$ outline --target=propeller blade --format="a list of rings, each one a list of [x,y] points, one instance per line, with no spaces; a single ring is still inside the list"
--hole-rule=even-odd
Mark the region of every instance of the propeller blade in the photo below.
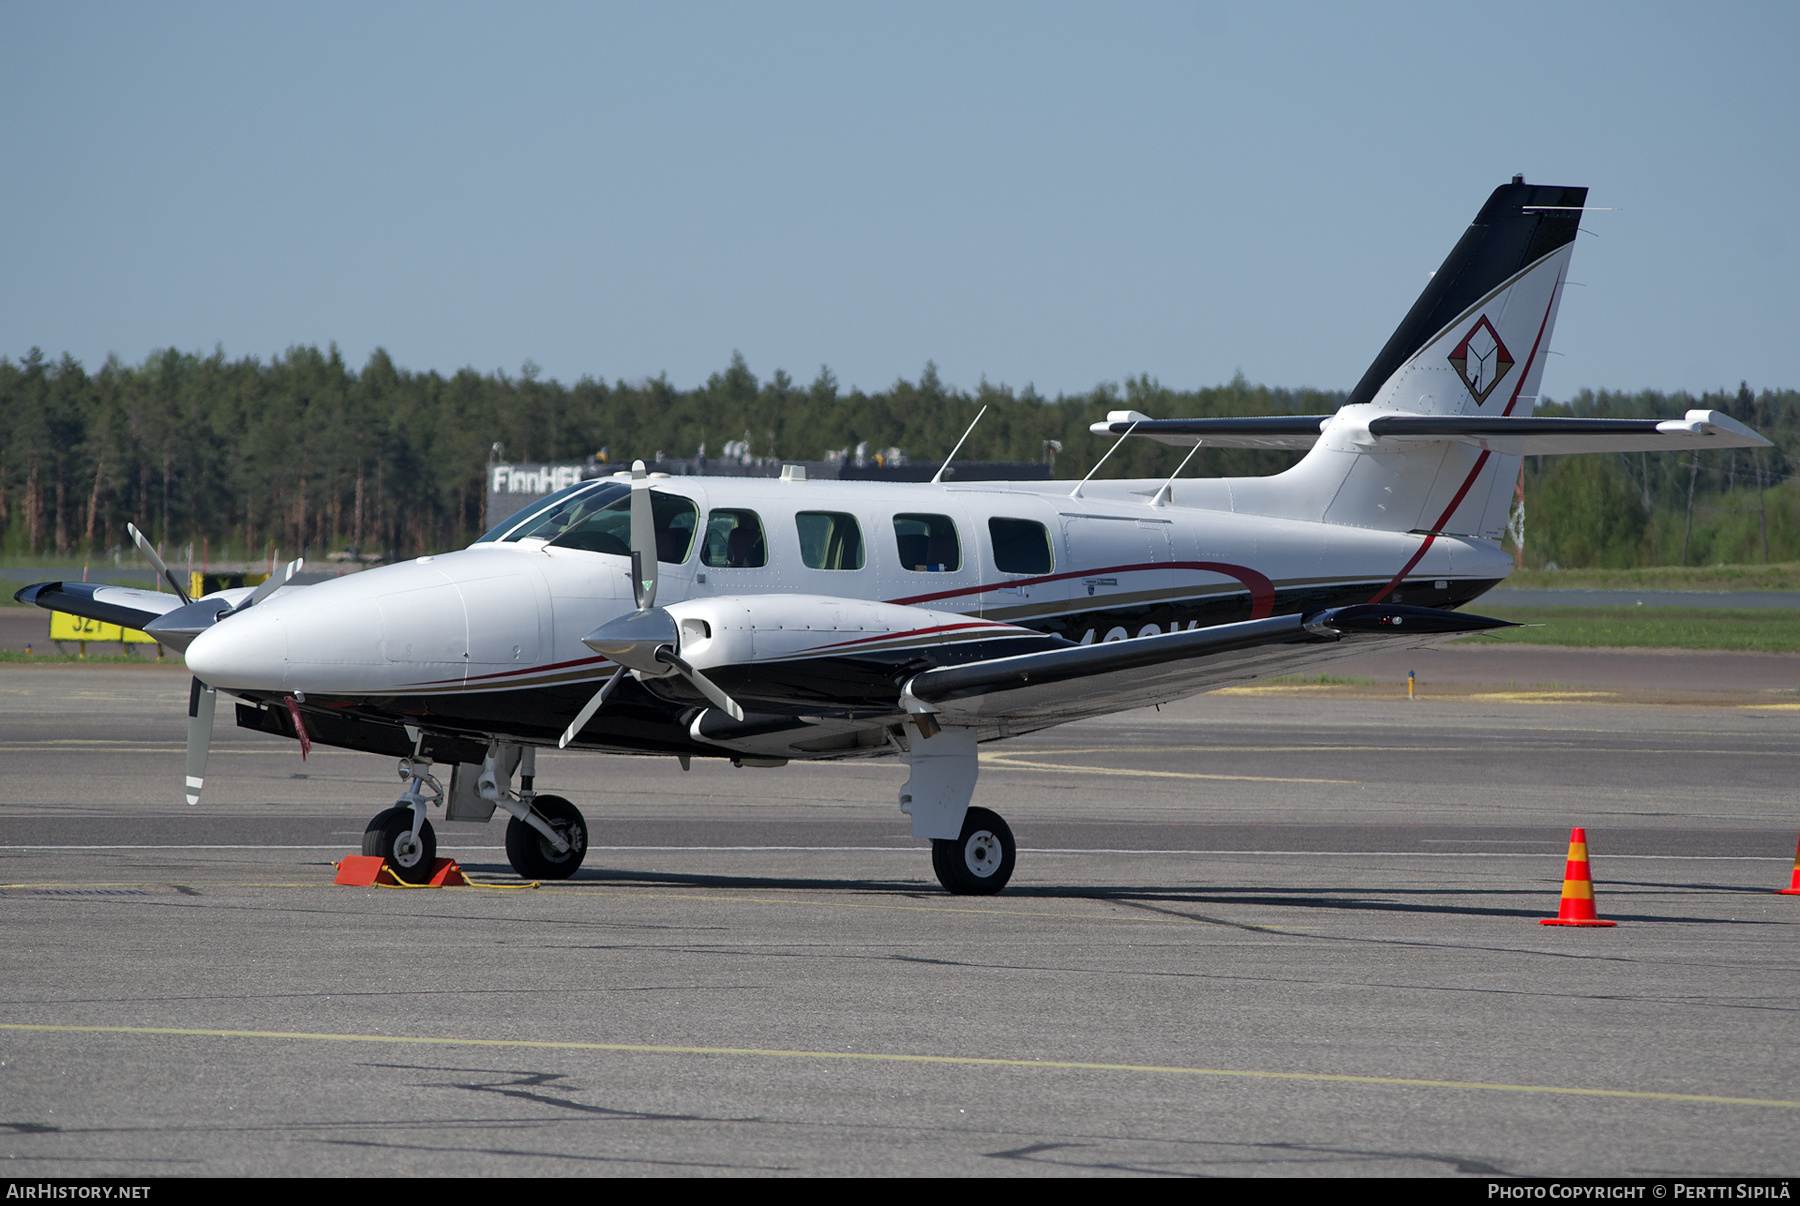
[[[191,681],[186,758],[186,803],[191,806],[198,803],[204,783],[212,735],[217,698],[217,690],[196,678]]]
[[[630,501],[630,544],[633,561],[633,578],[634,598],[640,611],[650,610],[655,605],[658,577],[654,519],[647,472],[642,460],[633,462]]]
[[[258,585],[252,595],[235,610],[241,611],[257,604],[292,579],[304,565],[305,558],[298,558],[288,564],[280,571],[271,575],[262,583]]]
[[[127,529],[135,544],[158,572],[168,583],[184,604],[191,603],[192,599],[140,530],[128,521]]]
[[[566,748],[569,743],[589,722],[621,679],[625,673],[625,667],[620,666],[577,715],[559,739],[558,749]]]
[[[696,687],[703,695],[735,720],[742,722],[746,716],[739,704],[703,674],[673,652],[665,648],[657,652],[658,660],[674,667]]]

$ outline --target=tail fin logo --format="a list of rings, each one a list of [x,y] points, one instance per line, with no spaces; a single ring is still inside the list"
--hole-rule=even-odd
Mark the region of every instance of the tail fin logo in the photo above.
[[[1478,404],[1484,402],[1514,365],[1512,357],[1484,314],[1447,357]]]

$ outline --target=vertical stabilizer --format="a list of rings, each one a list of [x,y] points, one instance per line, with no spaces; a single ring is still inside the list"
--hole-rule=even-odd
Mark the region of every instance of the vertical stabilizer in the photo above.
[[[1506,518],[1520,459],[1449,440],[1398,442],[1372,438],[1367,423],[1378,414],[1473,415],[1528,418],[1534,407],[1587,189],[1527,184],[1517,177],[1496,188],[1304,460],[1292,469],[1233,495],[1240,509],[1377,529],[1499,538]]]
[[[1350,395],[1347,405],[1374,403],[1382,409],[1451,414],[1517,414],[1519,402],[1535,403],[1536,387],[1587,190],[1577,187],[1530,185],[1517,178],[1495,190]]]

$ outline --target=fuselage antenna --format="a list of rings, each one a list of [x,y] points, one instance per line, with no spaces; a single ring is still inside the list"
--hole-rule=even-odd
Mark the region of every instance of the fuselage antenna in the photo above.
[[[1194,446],[1175,471],[1150,501],[1149,505],[1158,507],[1167,505],[1172,499],[1172,484],[1202,446],[1201,441],[1197,440]]]
[[[930,482],[930,484],[940,484],[943,476],[954,457],[987,410],[988,406],[984,405],[981,410],[952,450]]]
[[[1140,420],[1134,420],[1131,425],[1095,464],[1086,476],[1070,491],[1069,498],[1081,498],[1081,490],[1085,485],[1112,454],[1132,433]]]

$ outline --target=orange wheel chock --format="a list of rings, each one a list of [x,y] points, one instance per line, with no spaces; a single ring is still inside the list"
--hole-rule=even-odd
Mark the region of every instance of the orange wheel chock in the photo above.
[[[337,874],[333,883],[350,886],[371,886],[375,884],[385,869],[385,861],[381,856],[350,855],[337,864]]]
[[[413,884],[400,880],[386,864],[382,856],[350,855],[338,863],[334,884],[352,886],[425,887],[472,886],[457,863],[450,859],[439,859],[435,861],[432,875],[426,884]]]
[[[1559,914],[1555,919],[1540,919],[1539,924],[1552,926],[1611,927],[1617,923],[1597,918],[1584,827],[1574,827],[1571,833]]]
[[[459,865],[452,859],[438,859],[434,864],[434,869],[428,886],[437,887],[471,886],[470,882],[463,873]]]

